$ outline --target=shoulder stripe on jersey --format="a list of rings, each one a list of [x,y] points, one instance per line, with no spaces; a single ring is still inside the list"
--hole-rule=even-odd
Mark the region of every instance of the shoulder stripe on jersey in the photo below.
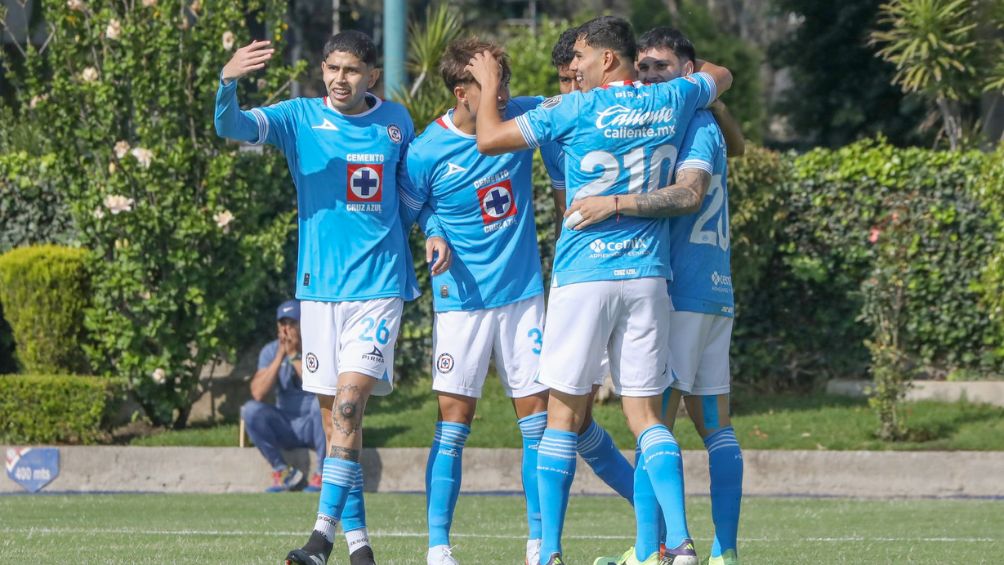
[[[541,146],[528,122],[526,115],[525,113],[515,118],[518,127],[524,140],[528,146],[532,148]]]
[[[267,117],[264,112],[257,108],[250,110],[251,115],[254,117],[258,127],[258,138],[251,144],[258,145],[265,144],[269,131],[269,122]]]
[[[699,72],[694,75],[700,80],[703,80],[708,86],[710,91],[709,102],[705,107],[709,107],[717,98],[717,86],[713,78],[707,73],[703,72]]]
[[[551,182],[552,189],[557,190],[564,190],[566,189],[566,185],[565,181],[561,181],[553,180]]]
[[[699,169],[713,175],[713,168],[711,163],[702,159],[688,159],[678,163],[675,170],[678,171],[689,169]]]
[[[400,201],[404,203],[409,208],[413,210],[421,210],[422,205],[403,188],[397,192],[399,192],[399,197]]]

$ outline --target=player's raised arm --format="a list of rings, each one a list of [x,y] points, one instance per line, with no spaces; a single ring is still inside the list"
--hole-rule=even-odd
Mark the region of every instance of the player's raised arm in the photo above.
[[[217,134],[222,137],[251,142],[263,142],[267,132],[267,126],[264,130],[261,124],[267,121],[240,110],[236,94],[237,80],[252,72],[263,68],[274,53],[270,41],[255,41],[238,49],[222,70],[220,75],[221,83],[217,93],[214,121]]]
[[[488,50],[475,55],[466,69],[480,85],[482,94],[479,101],[476,122],[478,152],[488,155],[497,155],[522,150],[529,147],[514,120],[502,121],[496,98],[484,93],[493,93],[498,91],[501,79],[501,68],[499,63]]]
[[[731,87],[733,80],[732,74],[727,68],[699,59],[695,63],[695,72],[700,72],[705,73],[711,77],[715,84],[716,91],[716,96],[720,96]]]
[[[744,155],[745,151],[745,140],[738,122],[729,111],[725,104],[718,100],[709,107],[724,137],[726,143],[727,157],[738,157]]]

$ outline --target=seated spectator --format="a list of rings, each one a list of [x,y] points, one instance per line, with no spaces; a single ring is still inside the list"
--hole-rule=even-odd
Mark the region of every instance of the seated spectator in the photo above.
[[[240,409],[248,435],[273,468],[273,484],[266,492],[282,492],[301,489],[317,493],[321,487],[321,468],[326,452],[326,440],[319,406],[314,394],[302,390],[301,338],[299,322],[300,318],[300,304],[295,299],[282,303],[277,312],[277,324],[278,338],[264,346],[259,355],[258,368],[251,381],[251,399]],[[317,454],[318,469],[307,482],[302,471],[286,463],[280,450],[303,447],[313,448]],[[274,388],[276,405],[269,404],[263,401]]]

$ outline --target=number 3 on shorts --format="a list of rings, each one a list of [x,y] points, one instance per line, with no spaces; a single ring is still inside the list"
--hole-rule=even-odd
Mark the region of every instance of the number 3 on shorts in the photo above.
[[[542,331],[537,328],[533,328],[527,333],[528,337],[532,338],[534,344],[533,353],[538,355],[541,353],[542,341]]]
[[[386,345],[390,337],[390,332],[386,325],[387,323],[386,319],[379,320],[379,325],[372,317],[366,317],[361,322],[366,326],[359,338],[362,341],[375,341],[382,345]],[[376,328],[374,337],[374,327]]]

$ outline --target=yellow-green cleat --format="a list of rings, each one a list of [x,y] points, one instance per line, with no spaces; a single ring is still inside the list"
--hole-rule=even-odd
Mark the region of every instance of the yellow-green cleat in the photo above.
[[[634,547],[632,547],[619,557],[600,557],[595,560],[593,565],[659,565],[659,551],[655,552],[643,561],[637,559]]]
[[[736,550],[730,549],[725,551],[719,556],[713,556],[709,558],[708,565],[739,565],[739,561]]]

